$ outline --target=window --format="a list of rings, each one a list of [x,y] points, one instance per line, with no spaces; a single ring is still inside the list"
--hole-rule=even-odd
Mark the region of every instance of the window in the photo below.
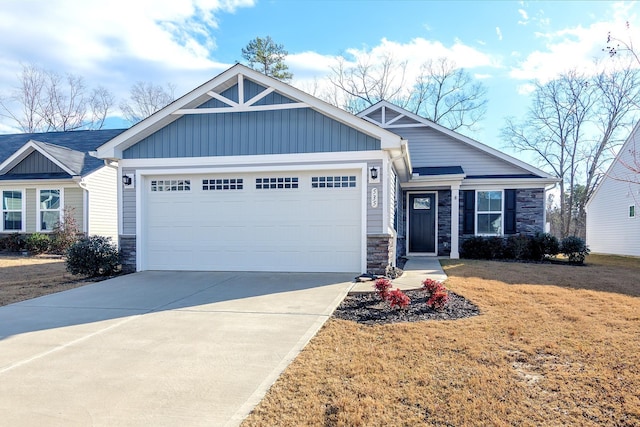
[[[39,191],[39,231],[52,231],[57,223],[60,221],[61,201],[61,189],[44,189]]]
[[[635,218],[636,214],[635,205],[630,205],[629,208],[629,218]]]
[[[503,214],[503,195],[502,191],[477,191],[476,213],[477,219],[477,229],[476,234],[485,235],[501,235],[503,228]]]
[[[2,191],[2,231],[22,231],[23,227],[22,212],[23,214],[23,196],[21,191]]]
[[[356,187],[356,176],[322,176],[320,177],[312,177],[311,183],[313,188],[346,188],[350,187],[352,188]]]
[[[207,191],[210,190],[243,190],[243,178],[224,178],[222,179],[202,179],[203,190]]]
[[[177,179],[175,180],[151,180],[151,191],[153,192],[186,191],[190,191],[190,179]]]
[[[298,189],[298,177],[279,177],[277,178],[256,178],[256,189]]]

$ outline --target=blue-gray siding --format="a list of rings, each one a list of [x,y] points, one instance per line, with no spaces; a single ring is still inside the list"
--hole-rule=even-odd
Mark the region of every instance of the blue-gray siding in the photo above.
[[[25,174],[48,173],[64,173],[66,172],[38,151],[34,151],[25,158],[8,172],[10,174]]]
[[[258,100],[254,105],[271,105],[291,103],[297,102],[275,92],[273,92]],[[244,88],[244,100],[245,102],[249,100],[264,91],[266,88],[251,81],[245,79]],[[237,103],[239,101],[238,92],[238,86],[237,84],[219,94],[228,99]],[[215,108],[228,107],[231,106],[217,99],[212,99],[197,107],[200,108]]]
[[[124,151],[124,159],[223,156],[329,152],[379,150],[381,146],[380,141],[337,121],[327,117],[309,108],[262,111],[246,113],[227,113],[186,115]]]

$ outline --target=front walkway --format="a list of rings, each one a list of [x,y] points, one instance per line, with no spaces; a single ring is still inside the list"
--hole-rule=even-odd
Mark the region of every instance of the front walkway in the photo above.
[[[401,277],[392,280],[393,289],[398,288],[405,290],[419,289],[422,285],[422,281],[428,278],[442,282],[448,279],[441,266],[438,258],[434,257],[410,257],[403,268],[404,272]],[[372,280],[367,282],[357,282],[350,291],[351,293],[368,292],[374,291]]]

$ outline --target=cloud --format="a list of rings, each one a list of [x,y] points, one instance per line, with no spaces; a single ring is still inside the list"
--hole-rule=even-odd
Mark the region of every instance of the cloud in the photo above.
[[[527,11],[523,9],[518,9],[518,13],[519,13],[522,19],[518,21],[518,24],[523,25],[527,25],[529,20],[529,17]]]
[[[588,27],[578,26],[547,33],[536,33],[536,37],[542,41],[545,49],[539,49],[528,54],[510,71],[510,76],[515,79],[522,80],[531,80],[535,79],[544,82],[548,81],[569,70],[576,69],[588,73],[594,73],[601,68],[600,64],[595,64],[596,59],[601,62],[609,58],[603,49],[606,45],[607,32],[619,29],[623,37],[629,37],[628,40],[640,40],[640,34],[637,30],[631,29],[626,33],[625,28],[625,23],[621,21],[595,22]],[[614,66],[614,62],[610,61],[607,65]]]
[[[502,41],[503,39],[503,35],[501,30],[500,27],[496,27],[496,32],[498,39],[498,40]]]

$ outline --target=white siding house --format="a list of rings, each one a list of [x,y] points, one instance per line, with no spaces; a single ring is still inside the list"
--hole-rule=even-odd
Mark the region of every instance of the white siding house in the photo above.
[[[587,218],[586,231],[587,243],[593,253],[640,256],[640,219],[638,210],[640,206],[640,142],[640,122],[638,123],[623,146],[587,204]]]

